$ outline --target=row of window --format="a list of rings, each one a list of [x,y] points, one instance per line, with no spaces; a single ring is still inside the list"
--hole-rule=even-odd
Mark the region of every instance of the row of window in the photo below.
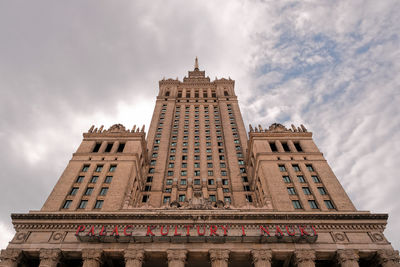
[[[90,166],[91,165],[85,164],[82,168],[81,172],[87,172],[89,170]],[[101,172],[103,169],[104,165],[97,165],[95,169],[95,172]],[[118,165],[110,165],[109,170],[109,172],[114,172],[116,170],[117,166]]]
[[[292,164],[292,167],[295,172],[299,172],[301,171],[299,165],[297,164]],[[306,164],[306,167],[308,171],[313,172],[314,172],[314,169],[312,165],[310,164]],[[279,168],[281,172],[287,172],[287,170],[285,166],[286,165],[279,165]]]
[[[105,200],[96,200],[95,204],[93,208],[96,209],[101,209],[103,205],[104,201]],[[87,207],[88,201],[89,200],[81,200],[81,202],[79,204],[78,209],[85,209]],[[72,200],[67,200],[64,202],[63,209],[67,209],[71,206],[72,202]]]
[[[292,200],[293,207],[296,209],[303,209],[303,208],[300,201],[298,200]],[[315,200],[308,200],[308,203],[311,209],[317,209],[319,208]],[[324,200],[325,206],[329,209],[333,209],[335,208],[333,204],[330,200]]]
[[[104,153],[109,153],[111,152],[114,145],[114,142],[108,142],[104,150]],[[94,147],[92,151],[94,153],[100,152],[100,149],[102,144],[101,142],[97,142]],[[122,153],[123,152],[125,147],[125,143],[119,143],[118,147],[116,152],[118,153]]]
[[[289,195],[296,195],[296,191],[294,187],[289,187],[287,188]],[[302,187],[302,190],[305,195],[311,195],[311,191],[310,191],[309,187]],[[327,193],[324,187],[318,187],[318,191],[319,191],[321,195],[327,195]]]
[[[289,144],[288,146],[288,142],[280,141],[276,141],[274,142],[269,142],[270,147],[272,152],[278,152],[277,143],[281,144],[282,147],[285,152],[303,152],[302,148],[299,142],[293,142],[294,148],[295,146],[295,151],[291,150]]]

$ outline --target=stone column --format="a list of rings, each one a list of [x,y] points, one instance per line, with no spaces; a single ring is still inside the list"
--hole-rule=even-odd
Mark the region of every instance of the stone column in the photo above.
[[[341,267],[357,267],[359,266],[358,261],[359,258],[357,250],[349,249],[345,249],[347,250],[338,250],[337,253],[337,260]]]
[[[0,261],[0,267],[17,267],[20,260],[21,260],[22,256],[22,251],[19,249],[4,249],[6,250],[1,250]]]
[[[187,253],[187,250],[181,249],[169,249],[168,251],[167,249],[168,266],[171,267],[184,267],[185,265]]]
[[[219,200],[223,202],[224,202],[224,198],[222,186],[222,178],[218,178],[216,179],[217,189],[217,200]]]
[[[142,249],[126,249],[124,252],[125,266],[128,267],[141,267],[144,259],[144,250]]]
[[[83,267],[100,267],[101,265],[103,253],[104,252],[100,249],[83,249],[82,252]]]
[[[193,180],[192,178],[188,178],[187,196],[186,196],[188,201],[193,198]]]
[[[262,249],[260,250],[252,250],[251,253],[254,266],[255,267],[271,267],[272,251],[270,250],[266,250]]]
[[[175,201],[177,201],[177,197],[178,185],[178,178],[173,178],[173,181],[171,193],[171,203]]]
[[[203,197],[204,199],[208,198],[208,193],[207,182],[207,178],[202,178],[202,189]]]
[[[296,250],[294,253],[294,257],[295,265],[298,267],[315,267],[315,258],[316,260],[315,251],[313,250]]]
[[[378,250],[377,253],[377,259],[379,264],[383,267],[400,267],[400,263],[399,251],[395,250]]]
[[[39,253],[40,263],[39,267],[57,267],[57,265],[59,262],[61,258],[61,250],[59,249],[40,249]]]
[[[216,249],[214,250],[210,250],[209,252],[210,256],[211,264],[212,267],[228,267],[228,263],[230,251],[229,250],[221,249]]]

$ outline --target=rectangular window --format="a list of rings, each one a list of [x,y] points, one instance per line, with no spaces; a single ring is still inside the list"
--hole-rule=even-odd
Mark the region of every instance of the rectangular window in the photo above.
[[[334,209],[334,207],[333,203],[329,200],[324,200],[324,202],[327,208],[330,209]]]
[[[149,172],[150,174],[155,172],[155,168],[149,168]]]
[[[226,164],[223,162],[221,162],[220,165],[221,168],[226,168]]]
[[[93,187],[88,187],[86,190],[84,195],[88,196],[92,194],[93,190]]]
[[[279,165],[279,170],[282,172],[286,172],[286,169],[284,165]]]
[[[75,187],[73,188],[72,188],[69,195],[76,195],[77,191],[78,193],[79,188]]]
[[[195,168],[200,168],[200,163],[199,162],[195,162],[194,165]]]
[[[96,209],[101,209],[104,201],[102,200],[97,200],[94,207]]]
[[[224,170],[221,171],[221,176],[227,176],[227,172]]]
[[[158,153],[153,153],[152,156],[153,158],[157,158],[158,157]]]
[[[315,200],[308,200],[309,204],[311,209],[318,209],[317,202],[316,204]]]
[[[67,200],[64,202],[63,209],[68,209],[72,203],[72,200]]]
[[[208,179],[208,185],[214,185],[214,180],[212,179]]]
[[[99,176],[92,176],[91,181],[90,179],[90,183],[96,183],[98,179]]]
[[[89,165],[84,165],[82,169],[82,172],[87,172],[89,169]]]
[[[194,160],[200,160],[200,156],[198,155],[194,155]],[[199,153],[198,151],[197,153]],[[195,150],[195,152],[196,152],[196,151]]]
[[[299,182],[302,183],[306,183],[305,178],[304,180],[304,176],[300,175],[297,176]]]
[[[78,207],[79,209],[83,209],[86,208],[88,201],[86,200],[81,200],[81,201]]]
[[[113,176],[106,176],[104,183],[108,183],[107,184],[111,183]]]
[[[238,160],[238,164],[240,165],[244,165],[244,160]]]
[[[231,203],[231,198],[229,196],[225,196],[227,197],[224,197],[224,201],[227,203]]]
[[[149,192],[147,191],[151,191],[151,186],[150,185],[146,185],[144,189],[144,191]]]
[[[181,176],[187,176],[187,171],[186,170],[182,170],[181,172]]]
[[[252,202],[253,202],[252,196],[250,195],[246,195],[246,200],[251,203]]]
[[[148,202],[149,198],[149,195],[143,195],[142,200],[143,204],[144,203]]]
[[[194,151],[194,153],[200,153],[200,149],[199,148],[195,148]]]
[[[163,201],[163,203],[169,203],[170,201],[170,196],[164,196]]]
[[[313,172],[314,172],[314,170],[311,164],[307,164],[306,167],[308,170],[308,171]]]
[[[209,198],[210,201],[212,202],[216,202],[216,196],[214,195],[210,195]]]
[[[173,176],[174,175],[174,171],[168,171],[167,174],[167,176]]]
[[[92,152],[96,153],[97,152],[98,152],[101,146],[101,143],[96,143],[94,147]]]
[[[181,166],[183,167],[181,168],[187,168],[187,163],[185,162],[183,162]]]
[[[220,153],[224,153],[224,151],[221,147],[220,149],[218,149],[219,154]]]
[[[315,183],[320,183],[320,178],[319,180],[318,176],[313,175],[312,178]]]
[[[76,183],[80,183],[83,182],[84,178],[84,176],[78,176],[76,180]]]
[[[300,143],[298,142],[294,142],[294,145],[297,151],[298,152],[302,152],[303,151],[301,145],[300,147]]]
[[[200,179],[194,179],[194,185],[200,185]]]
[[[245,185],[243,186],[244,190],[245,191],[250,191],[250,186],[249,185]]]
[[[172,185],[173,181],[172,179],[167,179],[166,182],[167,185]]]
[[[283,142],[281,143],[283,148],[285,152],[290,152],[290,150],[288,144],[285,142]]]
[[[109,172],[114,172],[117,166],[118,165],[111,165],[109,169]]]
[[[173,155],[172,155],[168,158],[171,160],[175,160],[175,156]]]
[[[212,168],[213,167],[213,163],[209,162],[208,161],[207,166],[208,168]]]
[[[155,142],[155,144],[160,144],[160,140],[156,139]]]
[[[212,155],[207,155],[207,160],[212,160]]]
[[[176,154],[176,149],[175,148],[171,148],[170,153],[174,154],[175,152]]]
[[[243,176],[242,179],[243,182],[247,183],[248,181],[248,180],[247,176]]]
[[[105,196],[106,195],[108,191],[108,187],[105,187],[101,188],[100,194],[101,196]]]
[[[302,189],[305,195],[311,195],[311,192],[309,188],[307,187],[303,187]]]
[[[153,179],[153,177],[152,176],[148,176],[146,181],[147,183],[151,183]]]
[[[170,188],[166,188],[165,191],[167,193],[171,193],[172,189]]]
[[[188,158],[188,156],[187,155],[183,155],[182,158],[182,160],[187,160]]]
[[[237,151],[242,149],[241,148],[240,146],[236,146],[235,148]]]
[[[296,193],[295,188],[291,187],[289,187],[287,188],[289,195],[295,195]]]
[[[184,202],[185,200],[185,195],[179,195],[179,202]]]
[[[228,185],[228,179],[222,179],[222,184],[224,185]]]
[[[327,194],[325,188],[321,187],[318,187],[318,189],[321,195],[326,195]]]
[[[200,176],[200,171],[199,170],[195,170],[194,172],[194,176]]]
[[[229,191],[229,188],[223,188],[223,192],[226,193],[230,192]]]
[[[151,160],[150,163],[151,167],[152,166],[156,165],[156,160]]]
[[[302,209],[302,207],[299,200],[292,200],[293,207],[296,209]]]
[[[173,162],[169,162],[168,167],[169,168],[173,168],[174,167],[174,163]]]
[[[292,166],[294,171],[296,172],[300,172],[300,169],[298,165],[297,164],[293,164]]]
[[[113,144],[114,143],[108,143],[106,147],[105,152],[108,153],[112,150]]]
[[[212,170],[208,170],[208,176],[213,176],[213,171]]]
[[[159,147],[158,146],[154,146],[153,149],[153,151],[158,151]]]
[[[240,168],[240,173],[246,173],[246,169],[244,168]]]
[[[171,145],[173,147],[174,147],[178,144],[176,142],[172,142]]]
[[[187,184],[187,180],[185,179],[181,179],[180,181],[180,185],[186,185]]]
[[[285,183],[290,183],[291,181],[290,177],[288,176],[283,176],[283,179]]]

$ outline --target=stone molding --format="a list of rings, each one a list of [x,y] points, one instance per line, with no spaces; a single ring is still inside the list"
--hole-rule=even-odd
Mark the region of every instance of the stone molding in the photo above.
[[[230,250],[222,249],[214,249],[209,251],[211,261],[213,262],[216,261],[223,261],[227,262],[229,259]]]
[[[167,257],[169,262],[174,261],[178,261],[185,262],[186,260],[187,254],[187,250],[183,249],[170,249],[168,250],[167,251]]]
[[[144,250],[142,249],[125,249],[124,251],[124,255],[125,261],[132,260],[143,261],[144,257]]]
[[[353,249],[339,249],[341,250],[337,250],[337,260],[339,264],[350,261],[354,261],[358,262],[359,258],[358,251]]]
[[[316,258],[315,251],[313,250],[295,250],[294,253],[294,260],[296,265],[300,264],[298,263],[310,262],[314,262]]]
[[[259,250],[252,250],[251,252],[253,263],[254,264],[259,261],[266,262],[270,262],[272,258],[272,252],[271,250],[261,249]]]
[[[82,260],[85,261],[96,261],[100,263],[102,262],[103,252],[103,250],[101,249],[82,249]]]
[[[377,253],[377,260],[380,265],[384,265],[384,264],[389,262],[391,263],[395,263],[399,264],[400,262],[399,250],[378,250]]]

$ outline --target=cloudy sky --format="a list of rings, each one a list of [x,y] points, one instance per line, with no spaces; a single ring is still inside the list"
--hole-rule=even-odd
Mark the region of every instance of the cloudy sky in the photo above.
[[[316,142],[358,209],[390,214],[386,235],[396,248],[400,249],[400,211],[398,171],[400,160],[400,28],[399,20],[400,0],[366,1],[311,1],[157,1],[88,1],[25,1],[0,1],[0,160],[1,164],[0,209],[0,248],[6,247],[13,234],[10,213],[39,210],[82,139],[82,132],[87,131],[92,124],[109,126],[115,123],[122,123],[130,128],[134,124],[149,124],[158,88],[158,81],[164,77],[182,78],[193,65],[194,56],[199,56],[200,67],[211,77],[230,77],[236,80],[236,88],[246,125],[250,123],[267,126],[276,121],[287,125],[303,123],[313,133]]]

